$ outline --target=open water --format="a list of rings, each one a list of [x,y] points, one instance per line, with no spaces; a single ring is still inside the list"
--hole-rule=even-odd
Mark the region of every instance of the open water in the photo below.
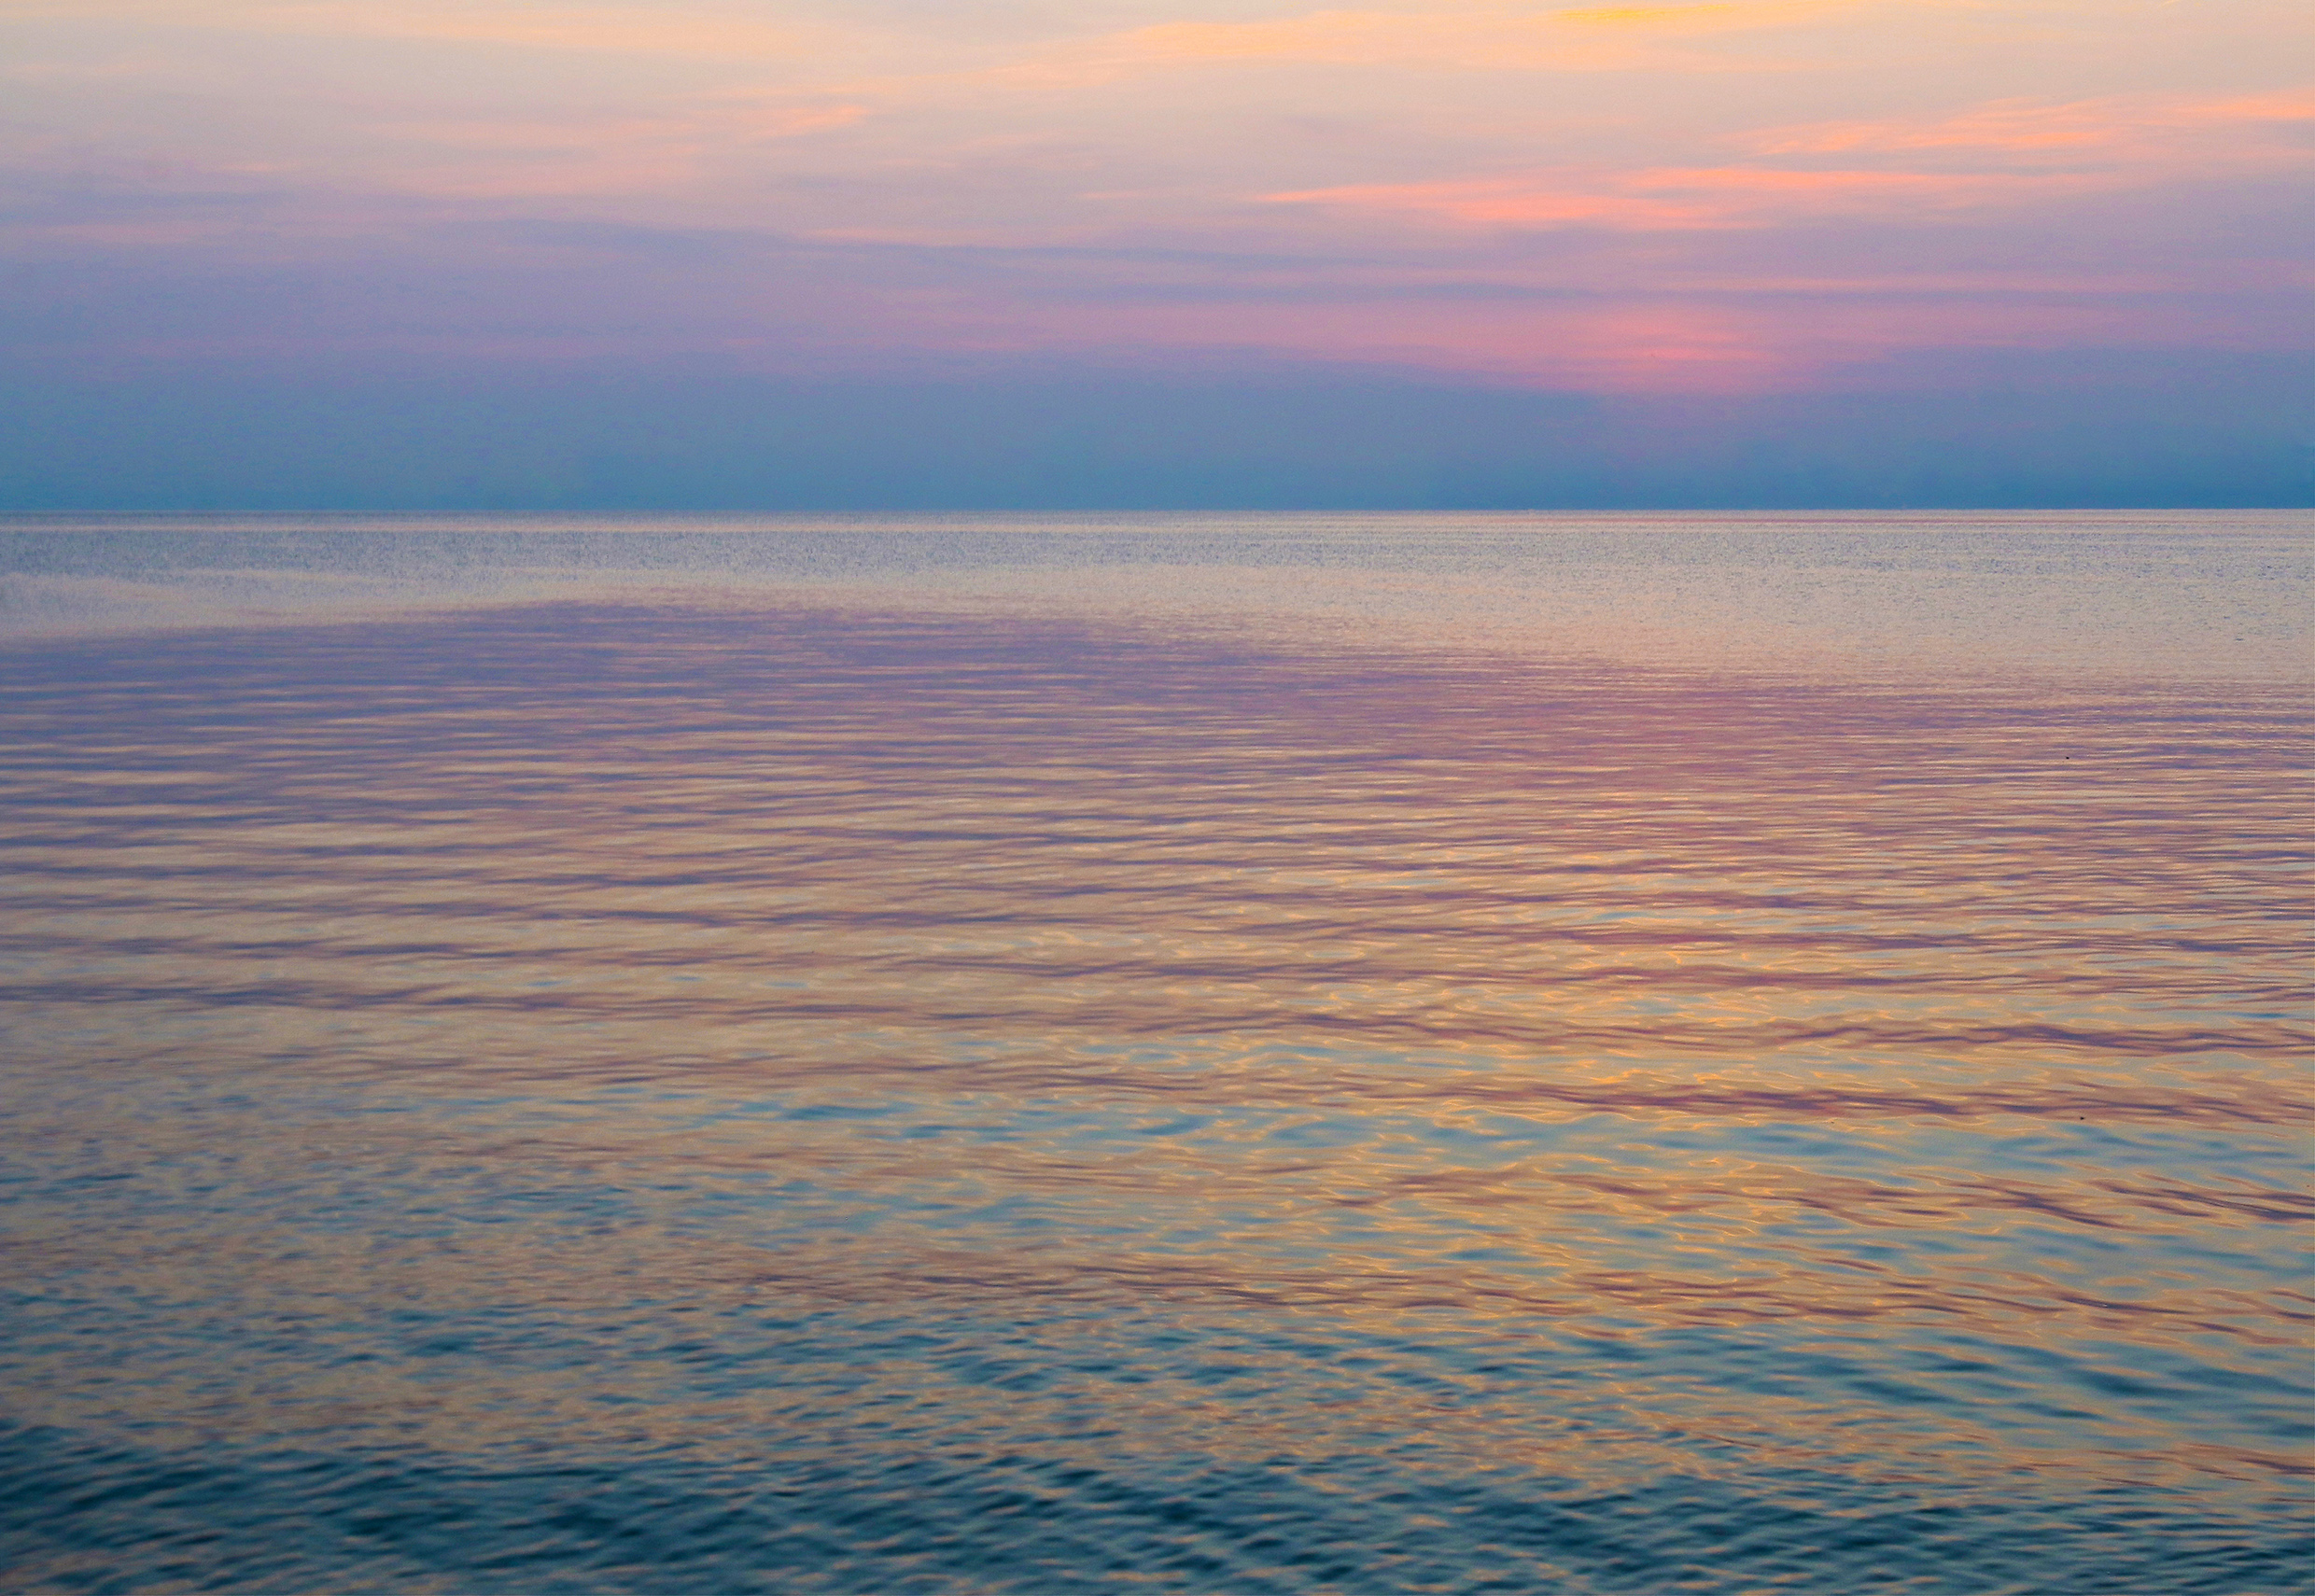
[[[1,523],[0,1562],[10,1592],[699,1596],[748,1593],[2140,1593],[2315,1591],[2315,515],[926,517],[668,521],[52,518]]]

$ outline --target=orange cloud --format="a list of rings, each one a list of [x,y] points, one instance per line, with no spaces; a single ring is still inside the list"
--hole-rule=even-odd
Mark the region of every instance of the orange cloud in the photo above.
[[[2118,158],[2140,157],[2234,135],[2246,159],[2255,152],[2241,137],[2266,127],[2315,122],[2315,90],[2297,90],[2263,95],[2204,99],[2113,97],[2052,105],[2018,100],[1999,102],[1933,120],[1828,122],[1770,132],[1751,141],[1753,148],[1769,155],[1935,150],[2032,157],[2049,153],[2069,157],[2098,151]],[[2260,141],[2258,153],[2306,155],[2304,149]]]
[[[17,7],[19,15],[90,18],[114,16],[175,25],[252,32],[313,34],[509,45],[566,50],[789,59],[807,56],[827,42],[827,30],[768,22],[746,9],[525,4],[518,0],[395,0],[390,5],[368,0],[71,0],[68,5],[35,2]]]
[[[426,123],[396,129],[407,138],[458,149],[462,157],[450,162],[422,161],[396,171],[389,181],[400,191],[460,199],[563,198],[660,192],[702,182],[714,160],[751,144],[850,125],[867,114],[858,104],[811,106],[735,106],[690,115],[561,121]]]
[[[1839,0],[1761,0],[1758,3],[1733,3],[1566,9],[1551,13],[1558,21],[1578,26],[1689,33],[1719,32],[1782,25],[1803,21],[1839,7]]]
[[[2085,191],[2103,185],[2100,180],[2069,175],[1940,174],[1863,171],[1792,171],[1765,168],[1650,168],[1624,175],[1599,174],[1400,185],[1354,186],[1269,194],[1268,202],[1426,214],[1452,222],[1527,228],[1592,226],[1625,231],[1672,231],[1766,226],[1785,220],[1951,212],[2013,204]]]
[[[1931,170],[1852,166],[1831,170],[1742,164],[1610,171],[1564,170],[1518,176],[1388,185],[1355,185],[1270,193],[1269,203],[1420,215],[1466,225],[1520,228],[1592,227],[1633,231],[1749,228],[1809,219],[1929,217],[2017,206],[2228,172],[2240,173],[2315,165],[2315,153],[2303,139],[2272,136],[2315,123],[2315,90],[2204,99],[2122,97],[2051,105],[2007,100],[1936,119],[1830,122],[1770,131],[1740,142],[1762,156],[1939,156]]]
[[[1674,57],[1654,47],[1659,41],[1792,26],[1853,4],[1855,0],[1739,0],[1735,3],[1656,7],[1537,10],[1509,7],[1456,7],[1451,10],[1328,10],[1258,21],[1200,21],[1158,24],[1053,55],[1012,72],[1076,80],[1159,66],[1224,62],[1352,66],[1407,65],[1487,69],[1597,70],[1717,64],[1701,56]]]

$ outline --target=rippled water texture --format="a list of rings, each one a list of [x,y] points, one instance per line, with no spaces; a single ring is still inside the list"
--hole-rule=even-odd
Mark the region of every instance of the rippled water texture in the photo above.
[[[449,559],[458,530],[16,524],[9,557],[35,614],[0,651],[8,911],[0,937],[6,1247],[0,1530],[12,1591],[526,1596],[754,1592],[2302,1592],[2315,1589],[2315,1216],[2308,583],[2315,523],[1899,527],[1876,568],[1868,521],[1786,542],[1781,579],[1693,523],[1578,528],[1626,570],[1441,559],[1553,531],[1368,517],[1332,557],[1321,525],[1189,581],[1197,537],[1260,540],[1260,525],[1109,525],[1096,563],[997,559],[947,525],[885,524],[841,571],[797,569],[793,529],[709,528],[724,556],[526,567]],[[1592,642],[1620,592],[1643,648],[1578,647],[1501,625],[1508,595],[1582,592]],[[256,592],[389,568],[404,591],[217,618],[150,595]],[[1831,594],[1839,628],[1969,642],[1983,669],[1915,650],[1788,651]],[[1762,650],[1728,640],[1781,593]]]

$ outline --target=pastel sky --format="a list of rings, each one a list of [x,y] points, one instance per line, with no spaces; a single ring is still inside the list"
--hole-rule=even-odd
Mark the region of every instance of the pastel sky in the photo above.
[[[376,441],[429,412],[428,383],[492,393],[489,427],[538,458],[549,433],[616,436],[612,412],[709,388],[793,431],[841,408],[912,415],[888,463],[937,502],[938,390],[1018,412],[1009,448],[1055,447],[1052,418],[1103,402],[1186,426],[1179,464],[1232,434],[1231,392],[1310,393],[1305,427],[1339,435],[1354,390],[1387,439],[1393,395],[1461,395],[1504,434],[1491,464],[1513,498],[1548,499],[1550,475],[1519,477],[1521,428],[1557,414],[1688,430],[1705,452],[1913,395],[1886,427],[1961,426],[1996,409],[2074,452],[2051,483],[2098,477],[2067,417],[2133,393],[2151,438],[2191,427],[2260,440],[2262,465],[2196,466],[2213,484],[2251,470],[2258,502],[2300,502],[2314,425],[2315,10],[2301,0],[1769,0],[1575,8],[1453,0],[1320,8],[1275,0],[0,0],[13,395],[77,420],[13,424],[13,503],[133,500],[232,496],[230,469],[172,491],[162,466],[89,452],[89,427],[153,442],[190,405],[217,455],[218,407],[246,410],[253,449],[316,390]],[[861,421],[825,446],[874,467],[877,427]],[[596,458],[603,502],[651,497]],[[522,497],[488,450],[481,498]],[[673,469],[629,436],[636,471]],[[1273,402],[1248,424],[1294,430]]]

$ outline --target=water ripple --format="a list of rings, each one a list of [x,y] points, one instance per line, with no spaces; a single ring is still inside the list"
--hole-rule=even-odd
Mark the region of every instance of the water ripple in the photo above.
[[[1071,1591],[1138,1584],[1190,1591],[2286,1591],[2314,1585],[2306,1255],[2315,1015],[2314,706],[2288,680],[1781,675],[1022,613],[813,603],[562,602],[313,624],[93,637],[14,644],[0,714],[9,920],[0,934],[9,1429],[0,1435],[0,1527],[29,1591]]]

